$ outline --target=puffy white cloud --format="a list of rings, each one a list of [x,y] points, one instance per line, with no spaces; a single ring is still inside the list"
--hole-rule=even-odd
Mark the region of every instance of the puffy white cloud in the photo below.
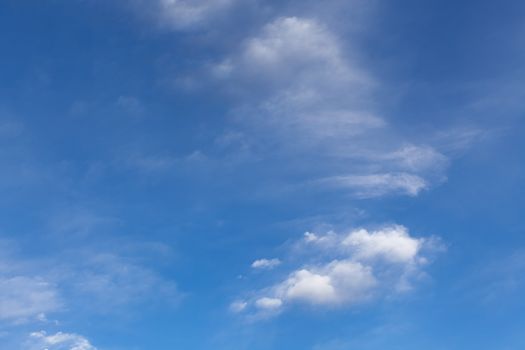
[[[405,227],[397,225],[389,227],[379,230],[370,232],[364,229],[355,230],[350,233],[343,239],[342,244],[346,247],[354,250],[356,259],[365,260],[375,258],[381,258],[394,263],[412,263],[417,256],[424,242],[424,239],[410,237],[408,231]]]
[[[273,304],[267,300],[276,300],[275,305],[279,304],[279,310],[288,304],[299,303],[322,306],[339,305],[349,305],[366,302],[388,294],[405,292],[411,289],[414,281],[422,275],[422,268],[428,261],[425,253],[435,248],[435,239],[412,237],[404,226],[394,225],[375,230],[357,229],[341,234],[330,232],[322,236],[308,231],[301,240],[297,242],[293,251],[301,256],[304,262],[302,266],[292,271],[281,281],[256,293],[256,298],[244,301],[242,311],[249,311],[252,306],[258,309],[269,309],[261,305]]]
[[[305,269],[303,269],[293,273],[283,284],[280,288],[284,288],[284,294],[291,299],[301,299],[318,303],[332,302],[336,300],[336,292],[331,280],[330,276],[313,273]]]
[[[316,268],[312,271],[307,269],[301,269],[292,273],[277,289],[279,294],[283,294],[290,301],[296,300],[316,304],[353,303],[367,299],[372,289],[376,286],[377,282],[370,267],[364,266],[360,263],[347,260],[340,261],[336,260],[324,266]]]
[[[259,259],[254,261],[251,265],[252,268],[257,269],[272,269],[281,264],[281,260],[275,258],[273,259]]]
[[[376,230],[356,229],[344,234],[339,234],[332,232],[322,235],[306,232],[301,243],[304,244],[303,249],[310,249],[312,246],[318,249],[335,254],[350,255],[354,260],[367,262],[371,260],[378,259],[391,263],[406,264],[412,264],[418,262],[417,258],[424,248],[434,248],[435,240],[426,238],[417,238],[410,236],[407,228],[401,225],[390,225]]]
[[[48,350],[98,350],[89,341],[89,340],[82,336],[77,334],[59,332],[55,334],[48,335],[45,331],[41,331],[37,332],[30,333],[27,350],[39,350],[43,349]]]

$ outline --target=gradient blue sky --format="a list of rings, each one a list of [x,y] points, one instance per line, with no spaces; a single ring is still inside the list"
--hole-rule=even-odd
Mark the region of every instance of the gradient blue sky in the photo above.
[[[398,0],[263,1],[259,0],[3,0],[0,11],[0,348],[8,350],[212,350],[377,350],[446,349],[509,350],[525,348],[525,189],[525,2],[516,0]]]

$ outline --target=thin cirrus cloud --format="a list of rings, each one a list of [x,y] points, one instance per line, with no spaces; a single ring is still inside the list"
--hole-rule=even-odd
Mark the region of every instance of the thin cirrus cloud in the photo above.
[[[265,25],[258,34],[245,40],[237,51],[211,67],[210,73],[218,83],[223,84],[238,100],[238,104],[233,110],[234,122],[232,128],[239,134],[245,135],[242,147],[246,150],[246,139],[253,150],[264,157],[296,160],[300,157],[317,165],[302,175],[306,178],[305,183],[341,188],[358,197],[370,198],[391,194],[415,196],[437,179],[443,180],[442,173],[448,163],[446,157],[428,145],[416,145],[395,135],[395,125],[378,114],[378,102],[374,97],[374,92],[381,85],[364,67],[350,43],[344,43],[322,23],[314,19],[294,17],[281,17]],[[384,142],[378,143],[374,141],[380,138]]]
[[[5,242],[0,241],[0,326],[3,324],[26,323],[34,321],[42,317],[47,313],[56,312],[61,310],[63,305],[57,285],[49,278],[43,275],[42,270],[30,268],[27,262],[12,256],[9,252],[13,250],[12,245]]]
[[[157,300],[169,304],[174,304],[181,298],[178,289],[174,282],[165,278],[152,269],[137,263],[132,259],[110,253],[103,253],[95,254],[91,253],[85,254],[79,253],[80,256],[84,255],[83,263],[76,265],[72,265],[69,269],[59,272],[67,277],[61,282],[73,291],[74,297],[82,299],[90,297],[90,310],[104,310],[110,305],[113,309],[152,300]]]
[[[227,159],[256,159],[269,162],[279,161],[289,165],[287,173],[302,172],[293,178],[302,178],[303,185],[312,185],[319,188],[338,188],[343,192],[359,198],[370,198],[393,194],[413,196],[445,179],[444,172],[449,162],[446,157],[428,145],[419,145],[399,137],[392,122],[381,115],[381,104],[375,96],[382,84],[368,71],[351,34],[343,40],[318,18],[296,17],[277,17],[264,25],[253,35],[242,40],[239,45],[213,64],[205,65],[206,80],[196,72],[188,72],[187,79],[205,81],[234,96],[230,111],[233,120],[224,132],[219,132],[217,146],[228,153]],[[158,0],[147,4],[138,0],[133,3],[148,13],[152,13],[159,25],[179,30],[195,30],[215,19],[223,17],[235,4],[235,0],[209,1]],[[150,164],[159,170],[166,171],[173,168],[166,166],[166,158],[152,157],[144,158],[143,166]],[[296,163],[299,158],[318,166],[309,167]],[[209,160],[213,159],[204,151],[203,156]],[[233,141],[227,135],[238,135]]]
[[[32,321],[36,320],[39,316],[46,313],[59,311],[62,305],[56,287],[51,283],[42,278],[20,275],[13,276],[0,276],[0,322],[19,323]]]
[[[344,234],[329,232],[323,235],[307,232],[295,245],[294,252],[300,252],[303,261],[302,265],[288,272],[287,276],[276,283],[253,294],[252,298],[236,300],[236,305],[242,305],[242,309],[231,307],[232,311],[257,316],[272,315],[293,304],[303,304],[321,307],[348,306],[363,303],[392,294],[404,293],[412,289],[416,281],[424,275],[423,267],[429,262],[429,254],[440,246],[435,238],[418,238],[410,235],[408,230],[404,226],[394,225],[375,230],[357,229]]]
[[[16,249],[10,244],[0,244],[0,324],[29,324],[41,321],[48,315],[57,315],[71,311],[97,313],[112,310],[116,312],[121,308],[153,300],[172,306],[179,300],[181,295],[175,283],[165,278],[154,269],[140,262],[130,254],[106,253],[102,252],[99,247],[93,250],[89,249],[77,250],[54,257],[32,258],[8,253]],[[143,254],[147,254],[147,246],[143,244],[138,246]],[[86,301],[89,300],[89,308],[85,309]]]
[[[162,28],[173,30],[184,31],[195,30],[205,28],[212,22],[223,14],[228,12],[238,0],[155,0],[151,1],[141,0],[134,0],[130,3],[136,10],[136,11],[149,17],[154,21]]]
[[[361,198],[366,198],[379,197],[388,194],[398,194],[412,196],[417,196],[420,192],[428,187],[427,182],[419,176],[405,173],[388,173],[384,174],[353,175],[341,176],[337,176],[321,179],[315,183],[324,187],[334,187],[338,189],[345,189],[350,191],[355,196]]]

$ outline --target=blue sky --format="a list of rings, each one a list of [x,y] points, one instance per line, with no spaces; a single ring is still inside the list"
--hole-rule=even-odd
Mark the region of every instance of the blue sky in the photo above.
[[[0,342],[8,350],[275,349],[301,350],[524,349],[525,236],[524,199],[525,2],[517,1],[384,0],[276,1],[248,0],[78,0],[24,1],[6,0],[0,4]]]

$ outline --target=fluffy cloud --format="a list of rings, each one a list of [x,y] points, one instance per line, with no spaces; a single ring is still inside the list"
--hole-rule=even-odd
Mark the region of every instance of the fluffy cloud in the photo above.
[[[380,230],[370,232],[364,229],[360,229],[352,232],[345,237],[342,242],[343,246],[353,250],[355,257],[361,260],[367,260],[377,258],[381,258],[392,263],[413,263],[419,252],[424,242],[424,239],[417,239],[410,236],[407,229],[402,226],[393,226]]]
[[[423,248],[429,247],[436,244],[434,239],[417,238],[410,236],[407,228],[400,225],[394,225],[375,230],[371,230],[361,229],[353,230],[346,234],[339,234],[332,232],[322,235],[309,232],[305,233],[304,238],[299,243],[303,249],[307,250],[312,248],[341,256],[350,255],[354,260],[368,262],[372,260],[383,260],[389,263],[406,265],[418,263],[417,259]]]
[[[301,240],[296,243],[294,251],[299,252],[305,261],[304,265],[292,270],[282,281],[256,293],[256,297],[243,301],[243,308],[236,311],[247,311],[254,306],[255,310],[278,311],[288,304],[299,303],[322,306],[339,305],[350,305],[366,302],[385,295],[404,292],[412,288],[413,281],[423,274],[422,268],[429,262],[426,253],[437,247],[433,238],[418,238],[411,236],[406,228],[397,224],[376,230],[356,229],[344,234],[329,232],[323,235],[307,232]]]
[[[370,297],[370,294],[377,283],[371,268],[360,263],[349,260],[335,260],[326,265],[310,269],[301,269],[294,272],[282,283],[277,288],[277,293],[283,296],[286,300],[295,301],[295,300],[315,304],[354,303],[365,300]]]
[[[49,335],[43,331],[30,333],[30,338],[28,342],[27,350],[39,350],[43,349],[48,350],[98,350],[84,337],[77,334],[59,332],[55,334]]]
[[[273,259],[260,259],[256,260],[252,263],[251,267],[255,269],[271,269],[281,264],[281,260],[275,258]]]

